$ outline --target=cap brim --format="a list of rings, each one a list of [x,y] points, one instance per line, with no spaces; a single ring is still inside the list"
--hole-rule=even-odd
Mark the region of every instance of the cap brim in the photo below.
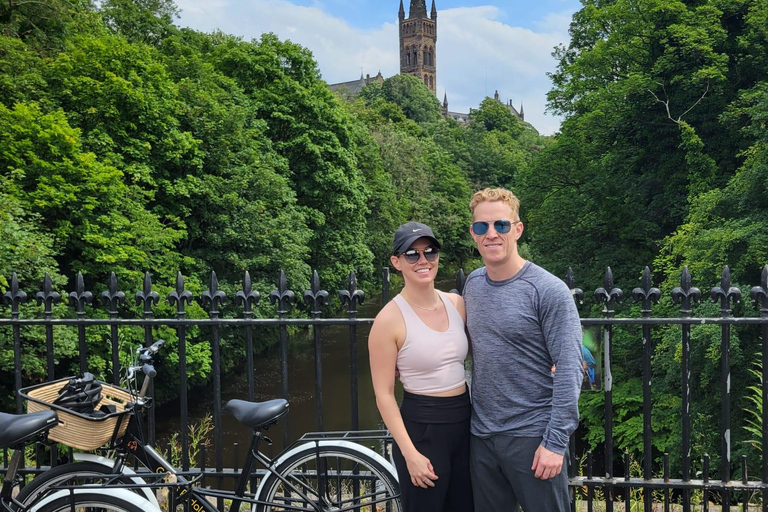
[[[428,235],[420,235],[416,234],[407,238],[394,250],[393,254],[399,254],[409,249],[412,244],[417,240],[421,238],[426,238],[431,240],[432,244],[439,249],[441,248],[441,245],[437,239],[432,236]]]

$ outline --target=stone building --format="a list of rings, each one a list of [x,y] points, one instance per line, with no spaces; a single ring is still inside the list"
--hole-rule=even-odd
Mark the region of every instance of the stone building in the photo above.
[[[400,73],[407,73],[415,76],[423,81],[430,91],[436,94],[436,54],[437,32],[437,12],[434,0],[432,0],[430,17],[427,14],[425,0],[411,0],[408,16],[406,19],[402,0],[400,1],[398,16],[400,63]]]
[[[329,84],[329,88],[333,91],[341,94],[345,94],[351,97],[354,97],[359,94],[363,87],[373,82],[383,83],[384,79],[380,71],[379,71],[377,75],[373,77],[368,74],[364,75],[361,73],[360,79],[351,81],[333,84]]]
[[[404,10],[403,0],[400,0],[398,16],[400,63],[400,74],[406,73],[416,76],[425,83],[429,90],[436,94],[437,60],[437,12],[435,0],[432,0],[430,14],[427,13],[426,0],[411,0],[407,19]],[[330,90],[353,97],[357,95],[363,87],[374,81],[383,82],[383,78],[380,71],[375,77],[361,75],[360,79],[341,83],[329,84]],[[449,111],[446,91],[441,107],[441,112],[444,117],[453,119],[462,124],[468,123],[471,113],[461,113]],[[515,117],[524,122],[524,115],[522,103],[519,112],[512,104],[510,99],[505,105]],[[496,91],[494,97],[497,101],[501,102],[498,91]]]

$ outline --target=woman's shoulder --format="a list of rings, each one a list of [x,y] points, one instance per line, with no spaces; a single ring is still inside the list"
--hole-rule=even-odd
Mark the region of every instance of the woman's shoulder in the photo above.
[[[450,300],[453,305],[463,316],[464,308],[465,308],[464,304],[464,300],[462,296],[456,293],[445,292],[441,292]]]
[[[405,330],[405,322],[398,306],[394,301],[389,301],[380,311],[376,316],[372,327],[369,339],[371,341],[378,342],[386,340],[393,340],[398,347],[402,345],[401,340],[404,340]]]
[[[399,307],[395,301],[391,300],[382,308],[376,316],[374,320],[375,323],[383,323],[387,324],[393,322],[402,321],[402,315]]]

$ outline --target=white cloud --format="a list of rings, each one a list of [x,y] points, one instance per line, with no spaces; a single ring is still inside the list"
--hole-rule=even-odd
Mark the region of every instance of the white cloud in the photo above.
[[[544,31],[536,31],[525,28],[511,26],[498,21],[502,14],[498,8],[490,6],[482,7],[449,9],[438,14],[438,83],[448,93],[449,108],[454,111],[465,111],[476,106],[485,96],[491,96],[498,90],[501,100],[506,102],[510,99],[517,109],[523,104],[527,120],[543,134],[551,134],[558,130],[560,119],[544,114],[546,94],[552,86],[545,72],[554,70],[556,64],[550,54],[557,44],[567,41],[567,28],[570,17],[550,15]]]
[[[545,72],[555,70],[555,63],[551,56],[553,46],[566,42],[570,13],[552,13],[539,23],[534,30],[509,25],[498,21],[505,15],[497,6],[446,9],[438,12],[437,78],[439,100],[447,90],[450,110],[464,112],[477,106],[485,96],[492,96],[497,89],[503,102],[511,99],[517,109],[523,102],[526,119],[543,134],[551,134],[558,130],[560,120],[544,114],[546,95],[551,86]],[[323,11],[319,1],[311,7],[296,6],[285,0],[176,0],[182,11],[181,25],[204,31],[219,30],[249,39],[258,38],[262,32],[273,32],[283,39],[289,39],[311,50],[325,80],[331,83],[358,79],[361,72],[373,75],[380,71],[386,77],[396,74],[399,66],[397,25],[393,23],[384,23],[373,30],[359,30]]]

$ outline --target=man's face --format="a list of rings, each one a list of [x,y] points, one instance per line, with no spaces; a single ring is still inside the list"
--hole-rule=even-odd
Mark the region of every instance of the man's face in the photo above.
[[[485,265],[489,266],[502,265],[510,261],[517,253],[517,240],[522,233],[523,227],[521,222],[517,222],[511,208],[502,201],[486,201],[478,204],[475,208],[473,215],[473,222],[483,221],[488,223],[487,233],[477,234],[472,227],[470,230]],[[507,233],[499,233],[494,223],[500,219],[512,222],[510,229]]]

